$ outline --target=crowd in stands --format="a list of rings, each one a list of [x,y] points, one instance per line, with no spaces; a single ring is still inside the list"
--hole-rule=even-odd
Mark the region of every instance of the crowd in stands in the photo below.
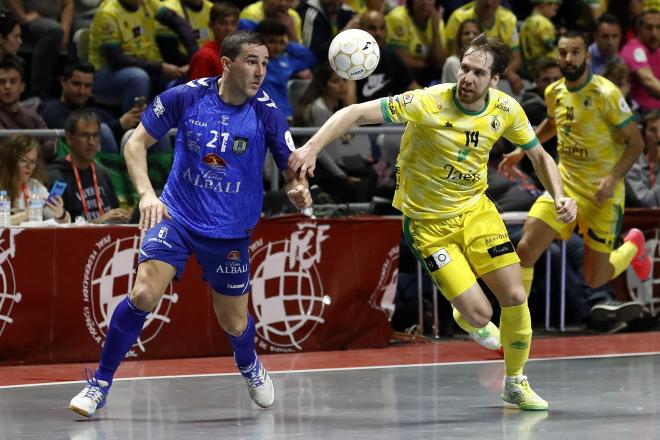
[[[606,77],[620,88],[643,129],[646,149],[626,178],[630,206],[660,207],[660,0],[462,0],[221,0],[2,0],[0,19],[0,129],[65,129],[64,138],[18,136],[6,137],[1,147],[0,186],[9,189],[18,223],[32,191],[44,195],[55,180],[68,182],[65,194],[48,202],[44,217],[67,223],[83,216],[88,221],[124,222],[131,218],[124,195],[115,190],[116,181],[105,170],[99,158],[120,154],[128,132],[136,127],[148,103],[161,91],[184,83],[222,74],[221,45],[226,36],[240,29],[260,32],[265,38],[271,58],[262,88],[296,127],[317,127],[341,107],[440,83],[456,82],[462,49],[481,32],[500,39],[511,49],[512,60],[498,87],[520,101],[534,127],[546,117],[544,94],[546,86],[561,78],[556,49],[557,36],[574,29],[589,35],[590,72]],[[401,135],[352,135],[334,142],[320,157],[314,183],[335,202],[370,202],[374,196],[391,197],[394,189],[395,154],[388,153]],[[369,31],[380,47],[381,60],[374,74],[355,82],[338,77],[327,64],[327,51],[333,37],[348,27]],[[502,210],[527,210],[538,194],[539,182],[529,163],[522,162],[519,181],[509,181],[489,167],[490,193]],[[171,145],[166,138],[151,150],[164,155],[171,154]],[[556,145],[552,140],[543,146],[556,157]]]

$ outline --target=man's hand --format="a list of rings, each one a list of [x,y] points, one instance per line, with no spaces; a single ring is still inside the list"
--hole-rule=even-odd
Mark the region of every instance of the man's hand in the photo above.
[[[64,203],[62,197],[59,195],[45,201],[45,206],[53,212],[55,220],[64,217],[65,213]]]
[[[127,131],[125,130],[131,129],[136,127],[140,121],[141,115],[144,109],[143,107],[134,106],[120,117],[119,120],[122,130]]]
[[[498,171],[503,174],[506,178],[511,179],[519,174],[514,169],[515,165],[524,157],[525,153],[521,148],[517,148],[511,152],[504,155],[498,166]]]
[[[555,202],[556,211],[557,217],[560,221],[567,224],[571,223],[575,220],[577,211],[577,207],[576,202],[572,199],[568,197],[559,197]]]
[[[292,188],[287,191],[287,196],[292,204],[299,210],[306,208],[312,205],[312,200],[310,192],[308,188],[301,184],[299,184]]]
[[[612,198],[614,194],[614,190],[618,182],[609,175],[599,180],[598,184],[598,188],[595,194],[595,199],[597,206],[602,206],[606,199]]]
[[[139,225],[138,223],[139,228],[146,231],[162,221],[163,217],[171,219],[166,206],[162,202],[152,191],[142,196],[139,203],[140,216]]]
[[[125,223],[129,221],[131,216],[131,212],[121,208],[116,208],[108,211],[95,221],[91,221],[94,223]]]
[[[21,20],[23,24],[27,24],[41,17],[40,14],[34,11],[26,11],[22,17],[20,17]]]
[[[300,175],[307,175],[313,178],[317,157],[319,152],[313,146],[307,143],[302,147],[296,150],[289,156],[288,163],[289,169],[296,173],[300,171]]]
[[[169,79],[176,79],[185,75],[185,73],[187,70],[187,66],[183,66],[186,68],[179,67],[173,64],[166,63],[162,63],[162,72],[163,76]]]

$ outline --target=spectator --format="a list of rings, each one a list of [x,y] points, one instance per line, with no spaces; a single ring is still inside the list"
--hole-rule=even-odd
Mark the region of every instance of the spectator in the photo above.
[[[419,84],[428,85],[437,79],[441,74],[442,66],[447,55],[443,41],[443,33],[444,25],[442,7],[436,7],[433,0],[406,0],[405,6],[399,6],[391,10],[385,17],[387,28],[387,45],[391,46],[410,70],[414,78]]]
[[[207,42],[192,56],[189,66],[189,79],[193,80],[200,78],[222,75],[223,70],[220,60],[222,56],[221,49],[221,44],[227,35],[231,34],[236,30],[239,14],[239,10],[235,5],[225,2],[219,2],[214,4],[210,12],[209,26],[213,34],[213,40]]]
[[[0,60],[8,56],[12,56],[16,57],[19,49],[22,43],[22,39],[21,28],[18,22],[14,17],[13,14],[8,13],[0,15]]]
[[[154,18],[155,14],[151,2],[138,0],[104,0],[95,15],[90,30],[90,61],[96,69],[93,88],[94,95],[105,102],[121,105],[124,112],[128,111],[134,106],[136,97],[151,97],[152,89],[161,89],[168,80],[176,79],[185,75],[186,69],[162,61],[154,37],[156,22]]]
[[[538,61],[535,71],[535,83],[523,91],[520,102],[531,123],[534,127],[538,126],[547,116],[547,111],[544,94],[547,87],[556,81],[560,80],[562,76],[558,61],[550,58],[543,58]]]
[[[302,32],[302,23],[301,16],[294,9],[290,8],[291,1],[287,0],[261,0],[247,6],[240,12],[239,21],[239,30],[245,30],[254,31],[259,23],[266,18],[279,18],[282,23],[286,26],[288,39],[292,42],[303,43]],[[308,43],[304,45],[310,47]]]
[[[384,13],[386,6],[386,0],[346,0],[346,4],[357,14],[362,15],[368,11],[374,11]]]
[[[344,5],[342,0],[309,0],[298,11],[303,20],[302,25],[302,44],[313,51],[318,60],[323,60],[327,59],[328,50],[331,42],[335,35],[343,29],[352,27],[353,23],[354,13],[351,9]]]
[[[75,10],[73,27],[73,31],[72,36],[76,30],[90,27],[92,19],[98,8],[102,0],[75,0]]]
[[[349,136],[335,141],[327,146],[318,157],[319,165],[312,180],[320,186],[322,190],[330,194],[337,203],[350,202],[371,202],[375,189],[377,178],[376,172],[370,165],[370,142],[365,135]],[[337,75],[326,62],[317,66],[314,72],[314,78],[299,102],[294,119],[295,126],[320,127],[336,111],[343,107],[348,90],[347,80]]]
[[[607,12],[618,18],[620,25],[622,37],[622,43],[626,43],[635,38],[636,21],[644,9],[644,0],[608,0]]]
[[[23,66],[17,58],[4,58],[0,63],[0,128],[9,129],[47,129],[48,127],[40,116],[33,109],[22,108],[19,104],[21,94],[25,89]],[[56,154],[56,144],[54,138],[45,138],[40,141],[42,156],[47,161],[52,160]]]
[[[646,114],[643,120],[645,147],[645,154],[641,155],[633,166],[626,175],[627,188],[629,188],[639,202],[640,206],[652,208],[660,208],[660,111],[655,110]]]
[[[213,3],[207,0],[161,0],[156,16],[158,22],[156,28],[156,41],[164,61],[179,66],[188,65],[190,59],[201,45],[213,39],[209,26],[209,17]],[[175,23],[172,18],[179,18]]]
[[[67,49],[70,42],[71,32],[74,16],[74,5],[73,0],[55,0],[51,1],[35,0],[8,0],[4,1],[23,26],[23,39],[33,46],[30,80],[31,95],[37,95],[41,97],[50,97],[53,85],[52,76],[60,49]]]
[[[63,196],[65,209],[75,218],[82,215],[87,221],[102,222],[127,222],[130,217],[130,213],[123,209],[119,208],[119,202],[109,175],[102,167],[96,167],[94,161],[97,152],[100,135],[100,120],[96,114],[86,109],[73,111],[67,119],[65,128],[67,141],[70,147],[70,154],[65,158],[58,158],[47,167],[49,181],[61,180],[68,184]]]
[[[630,95],[631,86],[630,79],[630,72],[627,66],[623,62],[619,61],[607,65],[601,75],[606,78],[616,85],[621,91],[627,103],[635,115],[637,120],[640,120],[639,109],[639,105]]]
[[[448,57],[444,64],[442,72],[442,83],[453,83],[457,82],[457,77],[460,64],[460,57],[465,47],[468,47],[470,42],[483,31],[476,19],[468,18],[459,25],[456,37],[456,50],[452,55]]]
[[[0,188],[7,189],[12,206],[12,223],[17,224],[28,220],[28,206],[30,197],[36,197],[45,200],[44,219],[54,218],[58,223],[70,223],[70,217],[64,206],[62,198],[58,196],[51,201],[47,200],[49,193],[43,183],[45,179],[44,167],[39,154],[39,143],[33,138],[27,135],[15,135],[6,139],[0,146]]]
[[[591,56],[591,68],[593,73],[602,75],[603,72],[609,64],[620,61],[619,55],[619,50],[621,42],[621,27],[617,18],[610,14],[606,13],[599,18],[596,30],[594,34],[594,41],[589,47],[589,52]]]
[[[506,44],[512,52],[511,60],[503,78],[507,80],[514,95],[519,95],[525,85],[518,73],[522,65],[517,27],[517,17],[509,10],[499,5],[501,0],[475,0],[454,11],[450,17],[444,30],[445,45],[449,53],[455,53],[457,31],[462,21],[468,18],[476,19],[487,36],[497,38]],[[500,84],[499,90],[508,86]]]
[[[101,151],[118,152],[118,143],[126,131],[137,126],[144,107],[136,105],[118,119],[102,108],[93,106],[91,93],[94,76],[94,67],[87,62],[73,62],[66,65],[60,80],[62,91],[59,100],[53,99],[42,102],[37,110],[49,128],[64,128],[67,117],[76,109],[87,108],[98,115],[101,122]]]
[[[316,63],[316,58],[310,50],[301,44],[291,42],[287,42],[287,30],[285,25],[278,19],[267,18],[260,22],[256,29],[264,38],[270,59],[267,68],[266,76],[262,84],[262,88],[285,116],[290,119],[293,115],[293,109],[287,98],[287,84],[293,75],[311,78],[311,69]]]
[[[555,16],[562,0],[532,0],[534,7],[530,16],[525,19],[520,32],[520,38],[524,60],[526,61],[526,69],[531,73],[534,69],[535,65],[541,57],[557,59],[558,55],[556,47],[556,29],[551,20]]]
[[[650,10],[642,13],[639,17],[637,23],[638,36],[627,43],[621,51],[621,57],[632,73],[631,90],[631,96],[640,106],[642,113],[651,110],[660,109],[660,52],[658,48],[660,44],[660,11]]]

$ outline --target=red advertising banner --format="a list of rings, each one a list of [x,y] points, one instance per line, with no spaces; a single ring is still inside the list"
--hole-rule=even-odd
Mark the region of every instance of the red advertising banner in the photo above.
[[[250,309],[257,326],[257,347],[260,352],[290,352],[386,346],[392,335],[389,319],[392,313],[397,278],[400,220],[376,217],[312,220],[302,216],[262,220],[255,230],[250,250],[252,279]],[[141,236],[136,227],[113,226],[90,227],[10,229],[0,230],[0,363],[86,362],[97,360],[113,310],[132,287]],[[181,280],[172,282],[159,305],[148,317],[141,335],[126,357],[144,359],[230,355],[231,348],[215,318],[209,289],[194,258],[187,265]]]

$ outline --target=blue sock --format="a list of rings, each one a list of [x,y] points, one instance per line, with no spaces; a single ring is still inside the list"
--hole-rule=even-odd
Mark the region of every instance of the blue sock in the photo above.
[[[250,314],[247,314],[247,325],[242,335],[237,337],[229,334],[227,334],[234,351],[234,357],[237,367],[243,370],[253,365],[256,360],[255,343],[255,335],[256,331],[253,319]]]
[[[118,304],[112,316],[104,345],[102,351],[99,367],[94,374],[95,378],[106,381],[111,384],[114,375],[121,362],[128,351],[135,342],[139,336],[143,327],[145,319],[149,313],[138,309],[132,304],[128,296]]]

